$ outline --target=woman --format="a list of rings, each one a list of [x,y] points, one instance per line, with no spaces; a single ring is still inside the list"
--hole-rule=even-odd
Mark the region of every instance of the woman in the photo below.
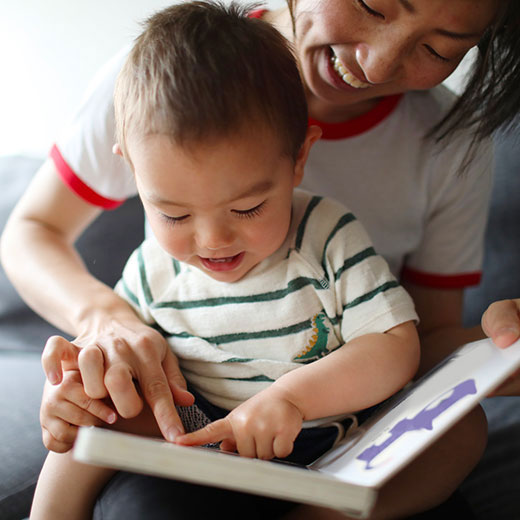
[[[490,155],[484,138],[513,115],[518,106],[518,52],[514,35],[520,15],[514,1],[478,0],[299,0],[280,10],[260,14],[292,40],[307,89],[310,115],[323,129],[325,137],[310,158],[305,186],[348,202],[368,228],[376,245],[414,298],[419,316],[424,370],[457,345],[482,336],[482,329],[462,329],[462,288],[478,281],[482,238],[489,185]],[[100,212],[134,193],[130,176],[112,156],[111,95],[121,56],[107,68],[70,131],[59,142],[15,210],[2,238],[2,258],[9,276],[30,305],[50,321],[76,337],[73,345],[58,337],[49,339],[43,361],[50,384],[62,381],[60,359],[67,357],[70,367],[78,366],[90,401],[88,410],[83,409],[84,394],[75,403],[59,404],[59,388],[47,383],[42,409],[43,438],[48,448],[63,452],[71,446],[78,424],[98,424],[111,413],[99,400],[109,395],[122,418],[138,415],[143,403],[132,381],[136,379],[166,438],[175,437],[181,427],[173,403],[189,404],[176,362],[160,335],[142,325],[132,311],[106,287],[91,277],[79,261],[71,244]],[[448,497],[479,459],[485,440],[485,420],[478,409],[383,490],[374,516],[403,516],[431,507]],[[436,86],[452,72],[469,49],[478,44],[481,50],[472,81],[451,114],[449,93]],[[314,518],[333,512],[306,510]],[[443,452],[450,464],[438,465]],[[414,472],[423,469],[420,481]]]

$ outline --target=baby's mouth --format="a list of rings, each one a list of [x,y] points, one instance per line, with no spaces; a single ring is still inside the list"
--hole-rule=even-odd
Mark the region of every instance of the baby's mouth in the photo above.
[[[226,271],[234,269],[240,264],[244,255],[244,251],[236,255],[228,257],[212,258],[199,257],[202,263],[206,269],[213,271]]]
[[[204,260],[210,263],[224,263],[232,261],[232,259],[235,257],[227,257],[223,258],[204,258]]]
[[[336,72],[343,82],[350,86],[354,88],[362,89],[370,87],[371,85],[362,81],[357,78],[347,69],[336,55],[331,47],[330,52],[330,59],[333,67]]]

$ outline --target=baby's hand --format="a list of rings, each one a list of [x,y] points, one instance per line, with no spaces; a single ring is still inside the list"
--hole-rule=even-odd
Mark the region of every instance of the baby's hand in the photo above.
[[[220,448],[225,451],[237,451],[241,456],[253,458],[267,459],[287,457],[293,451],[293,443],[300,431],[303,419],[302,413],[290,400],[281,396],[272,387],[254,396],[230,412],[225,418],[218,420],[195,432],[177,437],[176,443],[186,445],[201,445],[223,441]]]
[[[79,370],[68,370],[63,373],[62,382],[58,385],[52,385],[46,382],[43,395],[40,412],[40,418],[43,442],[47,449],[60,453],[68,451],[72,446],[77,434],[78,426],[100,426],[114,423],[117,418],[116,412],[101,400],[93,399],[87,396],[84,390]]]

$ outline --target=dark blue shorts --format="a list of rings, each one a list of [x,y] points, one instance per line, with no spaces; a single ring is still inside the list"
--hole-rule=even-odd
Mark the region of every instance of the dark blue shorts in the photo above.
[[[347,419],[336,425],[308,428],[302,429],[295,441],[293,452],[286,458],[281,460],[304,466],[308,465],[333,447],[338,438],[352,423],[352,419]],[[189,407],[178,407],[178,411],[181,418],[187,431],[193,431],[200,428],[213,421],[224,418],[230,411],[214,405],[192,388],[189,385],[188,389],[195,397],[195,402],[193,406]]]

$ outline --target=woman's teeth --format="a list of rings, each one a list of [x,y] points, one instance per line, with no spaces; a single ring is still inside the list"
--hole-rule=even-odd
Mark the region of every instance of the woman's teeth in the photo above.
[[[362,89],[372,86],[368,83],[362,82],[353,75],[345,68],[336,55],[333,52],[330,59],[334,69],[346,84],[355,88],[360,88]]]

